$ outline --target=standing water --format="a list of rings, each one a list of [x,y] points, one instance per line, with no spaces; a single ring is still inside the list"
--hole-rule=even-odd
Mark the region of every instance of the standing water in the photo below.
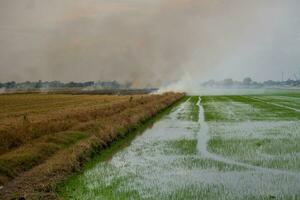
[[[128,147],[113,156],[111,160],[98,163],[92,168],[87,170],[82,174],[71,179],[64,187],[62,194],[64,198],[69,199],[263,199],[268,199],[272,198],[283,199],[289,198],[296,199],[300,194],[299,186],[300,182],[299,174],[281,170],[276,170],[265,168],[228,159],[226,157],[212,153],[208,149],[208,143],[210,139],[209,124],[205,122],[204,113],[204,109],[201,103],[201,98],[195,97],[191,97],[190,99],[173,109],[171,113],[166,116],[145,132],[134,140]],[[194,112],[198,112],[199,119],[193,118]]]

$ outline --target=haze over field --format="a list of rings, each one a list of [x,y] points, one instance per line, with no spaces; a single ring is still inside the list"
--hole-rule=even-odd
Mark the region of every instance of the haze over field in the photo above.
[[[247,76],[251,76],[257,80],[280,79],[282,70],[287,73],[298,72],[300,67],[300,13],[300,1],[296,0],[168,0],[63,0],[0,0],[0,81],[53,80],[71,81],[102,80],[134,81],[135,86],[164,86],[176,82],[188,84],[213,78],[218,79],[231,77],[235,79],[241,79]]]

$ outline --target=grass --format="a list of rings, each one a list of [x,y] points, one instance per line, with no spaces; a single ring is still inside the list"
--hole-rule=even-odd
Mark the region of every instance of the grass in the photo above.
[[[84,164],[84,170],[90,169],[92,168],[100,162],[106,161],[110,159],[113,155],[130,145],[133,140],[139,135],[141,134],[155,123],[171,112],[173,108],[177,106],[183,102],[187,100],[187,96],[185,96],[171,106],[166,108],[162,111],[157,113],[154,117],[147,119],[146,121],[139,125],[132,131],[122,137],[120,137],[112,142],[108,147],[104,149],[100,152],[90,161]],[[76,179],[76,175],[68,179],[68,183],[74,181],[71,179]],[[66,182],[59,184],[62,185],[66,184]]]
[[[200,158],[196,156],[192,156],[190,157],[186,157],[178,159],[173,162],[172,161],[172,166],[187,169],[185,170],[200,169],[205,169],[209,170],[214,171],[214,170],[222,172],[239,171],[247,170],[247,168],[238,166],[231,164],[227,164],[223,162],[210,159],[211,158]]]
[[[288,108],[293,108],[298,109],[300,105],[299,94],[291,93],[273,95],[237,96],[227,96],[205,97],[205,102],[204,107],[206,112],[205,115],[211,127],[211,133],[212,137],[208,145],[209,150],[215,153],[235,160],[262,167],[298,171],[300,170],[300,158],[296,155],[300,153],[299,142],[299,122],[300,116],[299,112],[293,110]],[[287,106],[286,108],[280,106]]]
[[[118,139],[111,143],[108,148],[106,148],[100,152],[97,156],[90,161],[84,164],[83,168],[84,170],[80,173],[73,176],[64,181],[57,185],[56,190],[59,196],[63,197],[67,199],[71,198],[72,199],[80,199],[83,197],[77,196],[78,192],[83,194],[89,192],[88,188],[84,188],[84,184],[81,184],[82,180],[81,177],[85,175],[83,172],[91,169],[95,167],[100,163],[105,162],[118,152],[119,152],[126,147],[130,145],[133,140],[140,134],[141,134],[155,123],[171,112],[173,108],[177,106],[188,99],[186,96],[179,101],[170,107],[166,108],[166,109],[159,113],[154,117],[149,119],[135,130],[131,132],[124,137]],[[122,179],[118,179],[114,181],[114,183],[107,187],[100,189],[96,194],[104,193],[108,196],[114,196],[122,199],[122,195],[125,200],[128,196],[135,197],[139,196],[134,192],[123,194],[120,196],[113,189],[117,185],[122,183],[123,177]],[[175,142],[175,148],[178,147],[178,143]],[[172,142],[171,146],[174,147],[173,144]],[[77,187],[81,185],[83,187]]]
[[[299,143],[300,139],[287,139],[289,138],[281,139],[224,139],[220,137],[214,137],[209,142],[209,150],[218,154],[229,158],[258,166],[276,169],[284,169],[296,171],[300,171],[300,160],[299,156],[293,155],[300,152]]]
[[[169,153],[180,155],[192,155],[197,153],[197,140],[186,139],[183,139],[179,140],[173,140],[166,142],[165,153],[166,154],[171,154]]]
[[[199,97],[197,96],[192,96],[190,97],[189,98],[189,102],[188,106],[184,111],[184,112],[179,113],[177,118],[183,120],[188,120],[196,122],[199,120],[199,108],[197,104],[199,100]]]
[[[197,146],[201,138],[199,134],[199,121],[191,116],[200,116],[197,104],[198,97],[191,98],[176,109],[135,140],[127,148],[115,147],[121,150],[112,157],[109,149],[107,155],[102,155],[100,159],[91,162],[80,175],[73,177],[65,182],[59,187],[61,196],[65,199],[195,199],[245,199],[249,200],[268,199],[298,199],[300,194],[298,187],[300,181],[299,177],[277,172],[275,173],[260,171],[237,163],[241,163],[273,169],[278,169],[290,172],[298,172],[299,168],[299,129],[298,116],[288,110],[268,104],[258,103],[247,96],[221,96],[217,97],[203,97],[206,120],[210,129],[208,147],[209,152],[225,159],[220,159],[198,151]],[[267,98],[276,98],[271,95]],[[225,162],[231,160],[236,162]]]
[[[57,182],[81,168],[83,163],[108,145],[116,140],[116,138],[123,137],[130,131],[140,127],[141,123],[155,115],[156,113],[169,106],[183,96],[182,94],[169,93],[162,95],[155,95],[135,96],[132,98],[123,96],[114,103],[105,102],[105,106],[100,106],[99,109],[92,106],[80,109],[87,111],[85,113],[69,111],[62,115],[58,114],[60,121],[68,121],[74,118],[79,121],[75,126],[71,126],[67,131],[50,132],[39,137],[26,140],[16,148],[10,149],[6,152],[0,155],[0,163],[4,163],[0,171],[4,181],[7,183],[2,191],[6,198],[21,197],[25,194],[27,198],[33,199],[38,198],[56,198],[53,192]],[[28,133],[23,133],[31,135],[33,133],[29,131]],[[11,181],[7,182],[10,178],[15,178]],[[26,187],[17,187],[22,185],[26,185]],[[113,99],[118,97],[111,97]]]
[[[198,97],[182,97],[175,108],[169,106],[180,98],[180,94],[168,94],[150,97],[146,96],[138,98],[128,104],[129,98],[123,102],[117,102],[103,113],[89,116],[88,120],[83,120],[65,131],[60,131],[33,138],[27,140],[18,147],[12,149],[0,156],[7,156],[10,152],[12,160],[3,164],[1,170],[8,174],[13,167],[21,166],[19,161],[14,164],[13,160],[18,160],[31,166],[22,173],[23,168],[15,170],[21,172],[5,189],[5,197],[18,197],[23,196],[30,199],[53,199],[61,197],[65,199],[206,199],[298,199],[300,194],[298,187],[300,180],[298,176],[288,174],[299,172],[300,168],[299,130],[300,113],[277,105],[277,104],[297,109],[299,105],[297,93],[283,93],[278,95],[274,94],[247,96],[211,96],[201,97],[209,130],[209,140],[207,146],[209,152],[225,159],[220,159],[198,151],[197,146],[201,138],[199,134],[199,116]],[[242,163],[254,166],[264,167],[270,171],[263,171],[235,163]],[[27,146],[31,145],[34,152],[21,150]],[[22,157],[22,153],[27,151],[32,158]],[[272,173],[272,169],[278,169],[283,172]],[[40,158],[35,152],[48,157]],[[56,196],[55,191],[59,192],[60,196]],[[117,109],[112,107],[122,105]],[[164,112],[159,112],[167,107]],[[11,176],[16,176],[13,172]]]
[[[254,96],[254,98],[265,101],[269,103],[273,103],[289,107],[296,109],[300,109],[300,98],[296,97],[282,96]]]
[[[220,186],[216,184],[213,184],[209,185],[193,185],[180,188],[179,188],[173,193],[166,195],[164,194],[159,197],[161,199],[171,200],[190,199],[232,199],[253,200],[270,200],[274,199],[285,200],[294,200],[300,197],[299,196],[290,194],[279,198],[275,196],[271,193],[272,194],[259,195],[261,194],[253,195],[245,195],[230,191],[230,190],[225,187]],[[151,198],[154,199],[156,198]]]
[[[274,121],[283,120],[300,120],[300,116],[298,112],[277,106],[269,104],[264,103],[256,100],[249,96],[209,96],[207,97],[203,97],[203,105],[205,109],[205,119],[208,121],[225,121],[229,122],[236,121],[261,120],[276,120]],[[288,101],[285,101],[286,105],[288,104]],[[269,99],[266,101],[270,101]]]

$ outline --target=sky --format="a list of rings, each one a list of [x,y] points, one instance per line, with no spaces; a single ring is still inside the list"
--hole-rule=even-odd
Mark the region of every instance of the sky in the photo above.
[[[131,81],[137,86],[161,86],[181,82],[200,82],[212,79],[232,78],[239,80],[249,76],[256,80],[261,81],[271,79],[280,80],[283,71],[286,78],[293,77],[293,73],[300,74],[300,0],[84,0],[0,0],[0,82],[13,81],[57,80],[64,81],[117,80],[122,82]]]

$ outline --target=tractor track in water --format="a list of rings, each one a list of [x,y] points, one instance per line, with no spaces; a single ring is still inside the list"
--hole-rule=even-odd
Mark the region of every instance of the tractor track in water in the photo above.
[[[200,154],[205,157],[214,160],[223,162],[227,164],[231,164],[239,166],[248,168],[259,172],[263,172],[277,174],[282,174],[294,176],[300,176],[300,173],[294,172],[278,169],[274,169],[262,167],[241,162],[229,159],[225,157],[208,151],[207,145],[210,139],[209,132],[209,127],[207,123],[205,120],[204,109],[201,103],[201,97],[199,97],[197,104],[199,107],[199,119],[198,123],[200,123],[200,129],[198,133],[198,138],[197,149]]]

